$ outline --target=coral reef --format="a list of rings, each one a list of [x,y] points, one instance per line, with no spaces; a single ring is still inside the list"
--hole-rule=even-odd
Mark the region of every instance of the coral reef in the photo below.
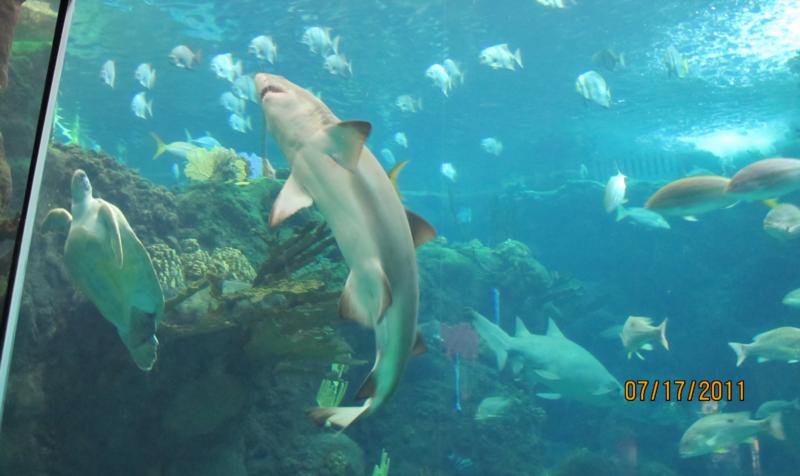
[[[238,155],[234,150],[221,147],[210,149],[198,148],[191,151],[186,157],[187,161],[184,171],[186,177],[195,181],[202,181],[243,182],[248,178],[248,166],[247,161]]]
[[[160,283],[166,300],[176,297],[182,290],[186,288],[186,282],[180,256],[177,251],[164,243],[157,243],[147,247],[147,251],[151,259],[155,271]]]

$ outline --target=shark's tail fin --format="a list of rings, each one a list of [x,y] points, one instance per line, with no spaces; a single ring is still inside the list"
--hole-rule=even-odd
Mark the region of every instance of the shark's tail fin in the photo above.
[[[514,57],[514,59],[521,69],[522,67],[523,69],[523,65],[521,53],[520,49],[517,49],[513,55]]]
[[[667,350],[669,350],[669,344],[666,337],[666,329],[668,320],[666,317],[663,322],[657,327],[660,331],[660,342],[663,347]]]
[[[508,351],[511,347],[512,338],[501,328],[491,322],[486,318],[470,308],[469,312],[473,325],[478,333],[486,342],[490,348],[495,353],[497,360],[498,368],[502,370],[505,366],[508,355]]]
[[[166,145],[163,141],[158,135],[153,132],[150,133],[156,143],[157,149],[152,159],[154,160],[161,156],[167,149]]]
[[[763,421],[766,426],[765,430],[769,434],[774,438],[780,440],[785,440],[786,438],[783,428],[782,419],[782,412],[778,412],[770,415]]]
[[[729,346],[733,349],[736,354],[737,358],[737,367],[743,363],[747,356],[747,345],[740,343],[729,342]]]
[[[372,400],[368,399],[362,406],[356,407],[319,407],[313,408],[309,411],[309,415],[318,425],[330,424],[338,427],[344,430],[355,421],[368,412]]]

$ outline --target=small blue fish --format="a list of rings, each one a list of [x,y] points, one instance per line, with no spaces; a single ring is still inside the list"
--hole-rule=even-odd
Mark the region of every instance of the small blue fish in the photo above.
[[[262,177],[264,174],[263,167],[263,163],[262,159],[258,155],[251,153],[243,152],[239,152],[238,155],[243,158],[248,162],[249,166],[248,168],[249,170],[248,178],[251,179]]]
[[[206,132],[206,136],[204,136],[197,138],[192,138],[188,130],[185,130],[187,141],[188,142],[206,149],[212,149],[216,147],[222,147],[221,143],[216,139],[208,132]]]
[[[180,179],[180,171],[179,167],[177,163],[173,163],[171,168],[172,174],[176,182],[181,180]]]

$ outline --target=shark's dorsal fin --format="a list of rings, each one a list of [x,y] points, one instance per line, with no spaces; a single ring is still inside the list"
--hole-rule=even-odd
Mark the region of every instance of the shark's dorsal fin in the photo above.
[[[418,215],[406,209],[406,213],[415,247],[418,247],[436,237],[436,232],[432,225]]]
[[[324,130],[326,143],[323,150],[334,159],[341,166],[351,171],[355,171],[365,142],[371,130],[371,123],[364,121],[344,121],[328,127]]]
[[[371,328],[383,319],[386,309],[391,305],[392,299],[391,287],[387,277],[378,263],[371,266],[367,266],[358,270],[351,270],[346,281],[339,303],[339,312],[341,317],[353,320],[366,327]]]
[[[553,319],[549,317],[548,322],[548,326],[546,331],[546,335],[552,337],[560,337],[565,338],[564,334],[560,330]]]
[[[525,325],[521,318],[517,317],[516,318],[515,337],[523,337],[530,336],[531,334]]]
[[[290,175],[278,195],[272,207],[269,219],[269,224],[274,227],[278,225],[301,209],[311,206],[313,204],[313,200],[292,175]]]

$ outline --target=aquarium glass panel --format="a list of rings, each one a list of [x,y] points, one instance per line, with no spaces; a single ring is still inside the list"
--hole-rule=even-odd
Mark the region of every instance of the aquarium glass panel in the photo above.
[[[334,2],[311,0],[78,0],[74,6],[63,66],[30,223],[26,273],[16,281],[19,309],[0,437],[0,473],[18,475],[273,476],[603,476],[788,476],[798,474],[800,426],[800,247],[800,7],[795,0],[373,0]],[[47,64],[40,39],[14,50],[7,101],[16,87],[27,88],[10,107],[29,116],[0,116],[21,129],[4,133],[11,170],[29,156],[34,144],[12,152],[8,137],[32,133],[42,88],[26,68]],[[22,11],[49,5],[26,0]]]

